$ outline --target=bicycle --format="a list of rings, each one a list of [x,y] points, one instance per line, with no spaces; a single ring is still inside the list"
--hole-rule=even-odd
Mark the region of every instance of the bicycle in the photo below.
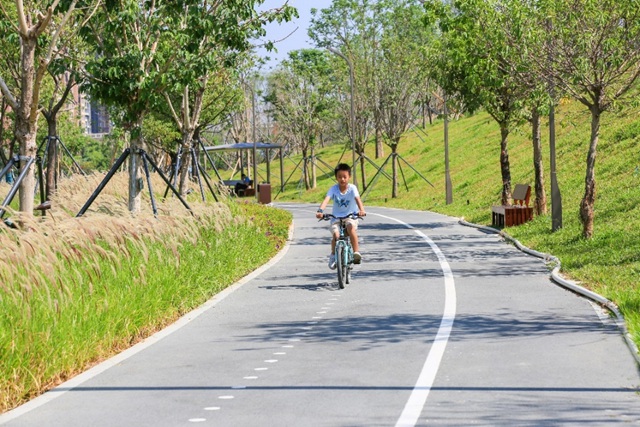
[[[335,251],[335,259],[338,278],[338,285],[340,289],[344,289],[345,285],[350,283],[351,279],[351,270],[353,269],[354,253],[346,227],[346,219],[363,219],[356,212],[343,217],[337,217],[331,214],[323,214],[322,220],[328,220],[335,219],[339,221],[339,237],[336,242]]]

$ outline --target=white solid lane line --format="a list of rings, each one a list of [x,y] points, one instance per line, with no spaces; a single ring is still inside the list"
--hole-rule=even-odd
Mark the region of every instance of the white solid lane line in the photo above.
[[[456,295],[455,284],[452,271],[444,255],[437,245],[426,235],[409,224],[395,218],[379,214],[371,214],[399,223],[412,230],[426,241],[437,257],[444,277],[445,293],[445,301],[442,319],[435,339],[426,359],[417,381],[396,424],[396,427],[414,427],[418,421],[432,387],[450,336],[456,313]]]

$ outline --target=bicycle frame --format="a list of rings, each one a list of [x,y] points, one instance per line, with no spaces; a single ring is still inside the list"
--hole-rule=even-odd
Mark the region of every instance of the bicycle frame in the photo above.
[[[339,218],[329,214],[325,214],[322,218],[326,220],[332,218],[339,221],[339,236],[336,242],[334,255],[335,255],[336,266],[338,278],[338,284],[341,289],[344,288],[344,285],[349,283],[351,279],[351,271],[353,267],[354,254],[349,235],[348,234],[346,224],[346,219],[351,218],[361,218],[354,214],[349,215],[345,217]]]

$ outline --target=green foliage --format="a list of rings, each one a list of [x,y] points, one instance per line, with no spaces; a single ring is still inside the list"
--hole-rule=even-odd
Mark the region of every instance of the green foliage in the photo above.
[[[251,47],[251,39],[264,33],[263,26],[270,22],[286,20],[297,14],[295,9],[286,5],[279,9],[257,14],[254,9],[256,2],[216,0],[204,3],[197,0],[165,0],[149,1],[124,0],[104,3],[96,10],[86,9],[86,13],[95,13],[94,18],[80,32],[83,40],[92,50],[84,68],[88,77],[81,88],[95,100],[112,109],[114,121],[131,135],[130,143],[134,149],[143,147],[143,121],[152,111],[161,112],[170,111],[185,146],[198,125],[204,90],[212,88],[207,84],[212,75],[225,74],[225,69],[234,70]],[[173,143],[167,136],[169,132],[158,125],[146,131],[148,137],[156,146]],[[178,99],[182,108],[173,108],[174,101]],[[135,180],[138,172],[134,170],[130,179]],[[227,105],[217,103],[216,107],[225,109]],[[129,198],[138,196],[132,193]]]
[[[517,124],[523,120],[524,104],[530,95],[530,90],[520,76],[529,66],[520,60],[519,56],[514,53],[523,46],[512,49],[508,42],[508,35],[513,26],[512,11],[500,0],[485,1],[475,0],[460,0],[452,2],[449,7],[439,0],[425,1],[426,14],[425,19],[426,24],[438,23],[441,33],[441,39],[430,53],[437,65],[432,71],[432,77],[449,93],[460,93],[471,107],[481,104],[498,123]]]
[[[273,117],[278,123],[281,131],[285,133],[289,139],[295,142],[295,146],[306,151],[317,143],[325,121],[334,114],[333,103],[330,94],[333,89],[333,73],[325,52],[312,49],[304,49],[290,52],[288,60],[283,61],[280,67],[268,77],[268,85],[264,100],[271,104]]]
[[[380,49],[381,40],[384,33],[383,22],[383,15],[391,2],[387,1],[353,0],[338,0],[333,2],[329,8],[319,10],[314,8],[308,34],[318,47],[335,49],[343,56],[336,54],[331,66],[336,70],[336,80],[338,87],[336,98],[339,115],[343,118],[339,124],[347,139],[355,139],[357,151],[362,151],[373,130],[375,121],[375,110],[377,103],[377,77],[381,72],[378,66],[381,54]],[[351,95],[353,96],[354,123],[351,123]],[[353,72],[353,82],[349,77]]]
[[[415,114],[414,107],[418,101],[419,87],[425,83],[425,48],[431,41],[432,32],[422,24],[422,13],[420,7],[413,1],[395,1],[388,5],[388,9],[381,12],[383,19],[382,24],[384,32],[381,38],[377,77],[377,100],[376,111],[381,123],[381,128],[386,136],[385,141],[393,148],[397,146],[401,135],[412,126],[415,120]]]
[[[168,152],[175,152],[177,148],[176,142],[179,141],[181,136],[174,123],[168,120],[163,120],[156,115],[150,115],[145,118],[142,132],[144,140],[153,147]]]
[[[60,115],[57,124],[57,135],[84,171],[86,172],[107,170],[111,166],[110,161],[110,147],[106,142],[95,139],[87,135],[70,113],[66,112]],[[59,146],[59,161],[64,173],[72,172],[77,172],[71,158],[63,148]],[[45,121],[41,116],[38,128],[39,129],[37,139],[39,148],[49,133]]]
[[[601,111],[607,111],[622,99],[632,99],[628,92],[637,95],[639,88],[634,82],[640,75],[640,45],[636,42],[640,37],[640,8],[637,0],[600,2],[595,0],[545,0],[538,3],[538,8],[529,10],[538,21],[539,35],[545,42],[540,44],[542,56],[550,58],[548,64],[541,63],[542,71],[573,97],[588,107],[595,106]]]

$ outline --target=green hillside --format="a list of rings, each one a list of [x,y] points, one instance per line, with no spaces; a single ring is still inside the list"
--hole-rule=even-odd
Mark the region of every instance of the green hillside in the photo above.
[[[545,183],[549,213],[523,226],[507,228],[507,232],[527,246],[560,257],[564,275],[616,302],[625,316],[636,343],[640,343],[640,121],[636,111],[622,115],[604,114],[596,164],[597,198],[595,209],[595,235],[590,241],[582,238],[579,217],[579,204],[583,194],[590,126],[590,113],[577,103],[565,103],[557,110],[557,175],[563,202],[563,230],[551,233],[548,128],[545,123],[542,130],[545,164]],[[487,114],[480,113],[450,123],[450,153],[454,203],[448,207],[445,202],[443,125],[440,121],[419,130],[409,132],[399,146],[399,153],[434,185],[430,187],[406,165],[402,165],[409,191],[400,178],[397,200],[391,198],[391,182],[383,176],[365,196],[365,206],[382,206],[433,211],[465,219],[476,224],[491,225],[490,206],[500,202],[501,182],[499,158],[500,142],[499,128]],[[512,184],[521,183],[534,184],[533,158],[529,126],[525,125],[512,133],[509,142]],[[333,178],[326,166],[321,166],[317,188],[304,192],[300,185],[301,170],[294,171],[283,193],[278,195],[279,182],[272,180],[272,192],[277,201],[297,200],[320,203]],[[317,156],[330,165],[335,165],[345,149],[341,145],[318,150]],[[285,166],[285,179],[291,175],[295,164],[287,159]],[[374,172],[373,166],[367,166],[367,176],[370,181]],[[374,148],[372,144],[368,156],[374,159]],[[348,150],[342,159],[351,160],[351,154]],[[380,166],[384,159],[374,160]],[[385,146],[385,156],[391,150]]]

